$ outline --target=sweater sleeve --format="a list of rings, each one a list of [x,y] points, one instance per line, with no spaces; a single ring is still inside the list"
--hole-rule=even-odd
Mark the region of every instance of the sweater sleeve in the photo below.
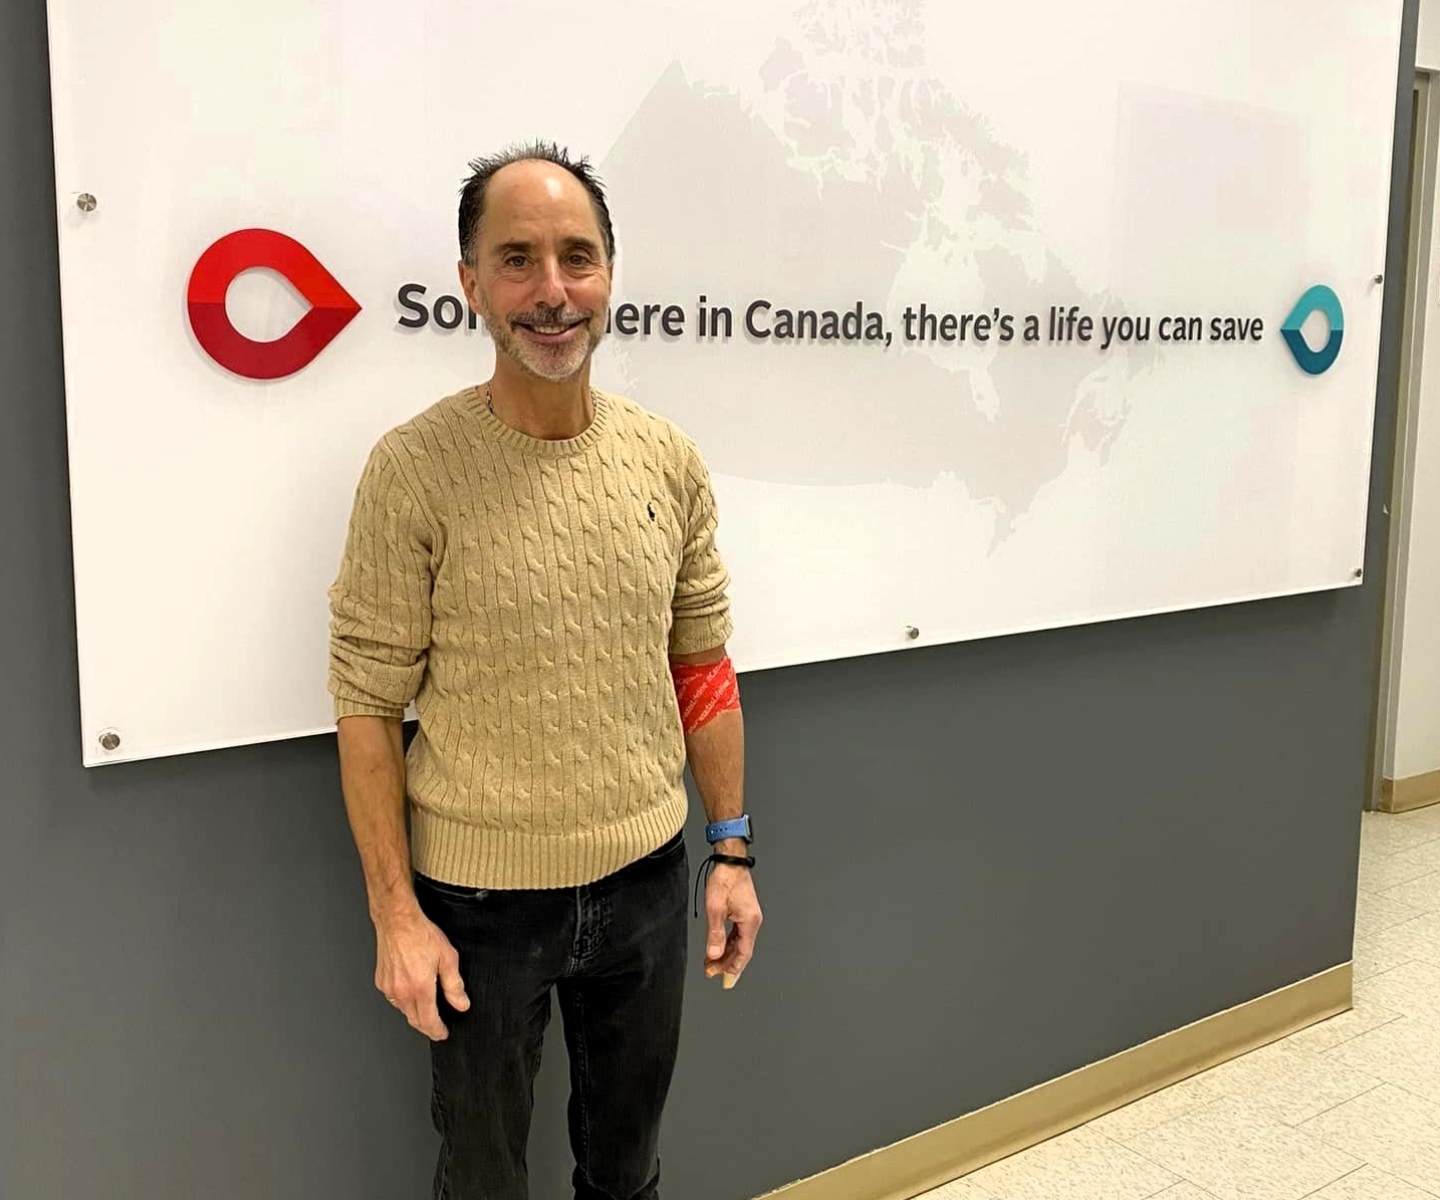
[[[431,630],[432,554],[434,535],[430,522],[401,475],[383,440],[372,452],[358,485],[340,571],[330,591],[329,689],[333,697],[336,719],[357,714],[399,718],[418,692],[424,673]]]
[[[729,593],[730,577],[717,548],[716,539],[718,516],[708,471],[697,449],[687,439],[684,475],[688,511],[686,535],[672,606],[673,620],[670,642],[670,654],[695,654],[724,645],[733,632]]]

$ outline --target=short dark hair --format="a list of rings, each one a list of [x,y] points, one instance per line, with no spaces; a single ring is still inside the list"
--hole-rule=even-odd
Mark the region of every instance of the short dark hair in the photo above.
[[[473,255],[482,219],[489,182],[498,171],[507,166],[524,161],[548,162],[569,172],[587,191],[601,231],[607,260],[613,261],[615,256],[615,238],[603,184],[587,157],[572,159],[567,149],[552,142],[538,140],[521,144],[514,144],[495,154],[474,159],[469,165],[471,173],[463,184],[459,209],[458,228],[461,257],[466,263],[473,263]]]

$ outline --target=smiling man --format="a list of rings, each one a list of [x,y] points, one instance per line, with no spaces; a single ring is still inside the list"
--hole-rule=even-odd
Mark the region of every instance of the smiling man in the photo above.
[[[380,440],[362,473],[331,607],[331,674],[345,803],[362,864],[377,941],[376,987],[431,1042],[434,1119],[442,1139],[433,1195],[439,1200],[524,1200],[532,1089],[553,994],[559,1001],[571,1066],[570,1126],[576,1200],[647,1200],[658,1195],[660,1121],[677,1051],[685,966],[687,759],[708,815],[706,972],[732,986],[748,964],[762,917],[751,879],[750,824],[743,807],[743,729],[736,678],[724,645],[733,628],[709,476],[696,448],[674,425],[590,384],[590,359],[605,327],[616,247],[604,191],[587,163],[543,142],[474,162],[459,213],[460,282],[496,346],[492,379],[448,397]],[[420,726],[406,754],[400,721],[414,700]]]

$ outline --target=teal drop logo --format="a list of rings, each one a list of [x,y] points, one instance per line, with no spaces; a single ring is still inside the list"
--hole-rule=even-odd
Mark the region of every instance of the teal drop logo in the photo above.
[[[1338,356],[1343,339],[1344,321],[1342,308],[1338,296],[1329,286],[1315,284],[1303,294],[1281,327],[1281,331],[1290,350],[1302,370],[1312,375],[1322,374],[1332,366]],[[1329,336],[1323,347],[1316,351],[1308,345],[1301,331],[1303,324],[1317,310],[1323,312],[1329,324]]]

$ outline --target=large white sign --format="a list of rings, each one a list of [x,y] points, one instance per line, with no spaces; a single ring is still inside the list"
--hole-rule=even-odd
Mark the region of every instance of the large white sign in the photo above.
[[[490,370],[491,346],[455,297],[455,205],[468,158],[537,135],[591,154],[610,188],[620,250],[612,334],[598,354],[595,380],[675,419],[699,442],[715,477],[739,628],[731,649],[743,670],[1351,584],[1363,555],[1401,0],[1175,5],[1136,0],[899,4],[887,0],[520,3],[515,0],[259,0],[228,8],[177,0],[49,0],[85,761],[95,764],[325,730],[326,602],[360,465],[378,434]]]

